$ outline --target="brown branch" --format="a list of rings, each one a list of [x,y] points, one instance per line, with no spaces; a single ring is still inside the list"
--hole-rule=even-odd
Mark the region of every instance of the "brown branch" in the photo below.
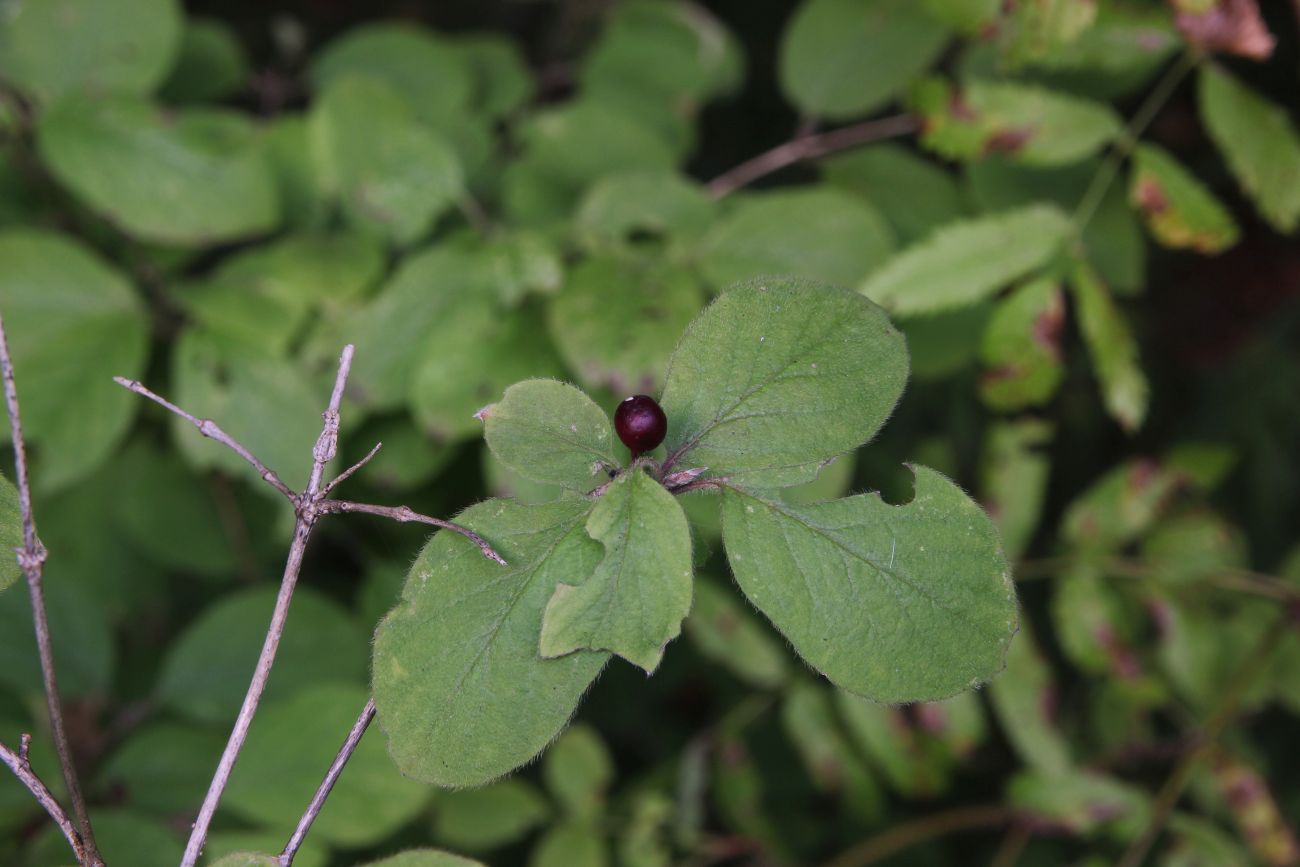
[[[904,114],[872,120],[822,133],[799,136],[738,165],[715,178],[706,185],[707,192],[715,199],[719,199],[759,179],[796,163],[825,156],[838,151],[849,149],[873,142],[914,132],[920,128],[919,118]]]
[[[347,345],[342,352],[331,398],[323,417],[322,431],[313,450],[313,465],[307,489],[299,496],[284,486],[296,512],[295,527],[274,610],[256,666],[242,705],[189,837],[181,867],[194,867],[202,851],[209,827],[242,747],[268,680],[283,632],[309,538],[320,513],[316,508],[325,466],[336,455],[339,424],[339,409],[354,350],[353,345]],[[221,435],[207,434],[229,446],[263,471],[263,477],[274,485],[280,479],[213,423],[209,428]],[[183,417],[193,418],[167,402],[156,399]]]
[[[225,432],[215,421],[196,417],[155,393],[140,382],[115,375],[114,381],[125,388],[156,403],[195,426],[203,436],[216,440],[231,449],[257,470],[260,476],[292,502],[295,498],[295,493],[274,471],[270,469],[241,444]]]
[[[1175,767],[1159,791],[1148,823],[1142,834],[1132,842],[1118,863],[1118,867],[1139,867],[1162,832],[1196,767],[1209,753],[1235,714],[1246,693],[1266,667],[1274,651],[1293,626],[1291,615],[1285,612],[1275,620],[1256,645],[1223,692],[1216,707],[1200,730],[1194,745]]]
[[[353,726],[298,824],[278,859],[280,867],[290,867],[297,852],[330,793],[373,719],[376,712],[373,698],[368,700],[361,713]]]
[[[957,808],[946,812],[937,813],[897,825],[848,849],[826,863],[823,867],[865,867],[919,843],[956,832],[999,827],[1016,819],[1015,811],[1000,805],[988,805]]]
[[[371,461],[376,455],[382,447],[382,442],[377,442],[375,446],[365,456],[352,466],[341,473],[326,485],[321,492],[322,497],[327,496],[336,488]]]
[[[65,784],[77,823],[82,845],[80,855],[82,864],[97,867],[103,863],[98,852],[90,820],[78,778],[65,728],[57,684],[51,640],[43,590],[43,566],[47,553],[36,531],[14,369],[8,347],[3,321],[0,316],[0,366],[15,458],[16,479],[23,530],[23,547],[16,550],[17,560],[27,580],[51,731]]]
[[[49,789],[34,771],[29,762],[28,753],[31,737],[28,733],[21,736],[20,749],[17,753],[4,744],[0,742],[0,761],[7,765],[18,779],[31,793],[58,826],[69,843],[79,864],[88,864],[93,863],[86,849],[81,835]]]
[[[461,525],[415,512],[405,505],[393,507],[340,500],[327,499],[319,502],[318,507],[321,514],[340,513],[361,513],[382,516],[400,522],[414,522],[421,523],[458,533],[473,542],[487,558],[502,565],[508,565],[505,559],[493,549],[489,543],[476,533]]]

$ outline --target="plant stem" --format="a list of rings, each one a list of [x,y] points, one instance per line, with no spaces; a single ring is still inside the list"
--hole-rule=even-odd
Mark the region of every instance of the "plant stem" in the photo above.
[[[3,323],[0,317],[0,367],[10,424],[24,540],[22,548],[17,550],[17,559],[27,581],[51,731],[65,784],[78,826],[82,847],[78,855],[82,864],[91,867],[100,867],[103,863],[98,851],[65,729],[61,704],[59,697],[48,621],[43,591],[43,566],[47,553],[37,533],[32,506],[30,486],[14,371]]]
[[[738,165],[710,181],[705,188],[714,199],[721,198],[765,176],[796,163],[873,142],[914,132],[920,127],[920,121],[912,115],[903,114],[869,121],[817,134],[803,134]]]
[[[1300,589],[1277,576],[1246,570],[1229,570],[1200,579],[1198,583],[1219,589],[1245,593],[1289,604],[1300,604]],[[1109,558],[1100,562],[1099,567],[1104,575],[1118,578],[1158,582],[1160,577],[1157,572],[1139,561],[1123,558]],[[1052,577],[1068,569],[1073,561],[1067,556],[1023,561],[1017,565],[1015,572],[1017,580],[1029,580]]]
[[[877,862],[917,844],[956,832],[999,827],[1014,820],[1017,814],[1001,804],[958,808],[897,825],[848,849],[826,863],[822,867],[863,867]]]
[[[0,760],[9,767],[17,778],[31,793],[58,826],[71,846],[79,864],[87,864],[91,862],[83,843],[83,838],[51,792],[31,767],[28,755],[28,750],[31,738],[29,734],[22,734],[20,751],[16,752],[0,742]]]
[[[290,867],[297,852],[330,793],[373,719],[377,710],[372,697],[367,702],[344,742],[284,849],[277,859],[282,867]]]
[[[1197,56],[1189,51],[1179,57],[1169,68],[1144,100],[1096,173],[1076,208],[1073,218],[1074,230],[1080,236],[1091,220],[1118,173],[1123,162],[1137,145],[1141,136],[1172,95],[1183,79],[1197,65]]]
[[[361,513],[382,516],[400,522],[416,522],[452,531],[465,537],[477,545],[485,557],[504,566],[508,563],[487,541],[471,530],[458,524],[418,513],[404,505],[394,507],[341,500],[325,499],[318,503],[319,514],[346,513]]]
[[[337,374],[321,433],[313,450],[313,464],[307,488],[301,496],[290,496],[295,503],[296,517],[292,540],[272,617],[254,672],[239,713],[195,821],[181,863],[183,867],[194,867],[202,851],[211,822],[244,743],[269,677],[283,632],[309,538],[319,515],[316,507],[326,464],[336,455],[339,424],[339,408],[355,348],[349,344],[342,350]],[[221,434],[205,433],[233,448],[260,469],[268,483],[279,478],[212,423],[210,428]],[[193,421],[192,417],[175,407],[174,412]]]
[[[1285,613],[1273,622],[1247,658],[1222,694],[1217,705],[1199,733],[1194,745],[1174,768],[1158,793],[1151,817],[1144,831],[1128,848],[1116,867],[1140,867],[1165,826],[1197,765],[1210,751],[1236,712],[1247,691],[1265,667],[1281,640],[1293,626],[1289,613]]]

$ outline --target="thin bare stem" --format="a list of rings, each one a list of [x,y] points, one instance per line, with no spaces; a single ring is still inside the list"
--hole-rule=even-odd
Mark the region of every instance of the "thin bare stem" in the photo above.
[[[1293,626],[1292,619],[1287,612],[1275,619],[1256,645],[1220,697],[1217,705],[1201,729],[1193,747],[1183,757],[1170,774],[1158,794],[1145,830],[1134,840],[1118,863],[1118,867],[1139,867],[1162,832],[1197,766],[1209,753],[1235,714],[1245,694],[1265,668],[1282,639]]]
[[[65,784],[77,823],[82,845],[82,864],[97,867],[103,863],[99,855],[65,729],[54,664],[52,645],[43,591],[43,565],[46,559],[46,551],[37,533],[33,510],[15,376],[2,317],[0,317],[0,365],[15,457],[15,469],[24,539],[23,547],[16,550],[17,560],[27,580],[51,731]]]
[[[257,470],[260,476],[288,499],[293,502],[296,496],[293,490],[272,470],[265,465],[245,447],[229,435],[212,419],[201,419],[187,412],[149,389],[140,382],[115,375],[114,381],[133,392],[147,398],[194,425],[203,436],[216,440],[231,449]]]
[[[331,481],[325,485],[321,492],[322,497],[327,496],[337,487],[370,462],[380,450],[382,446],[382,442],[377,442],[375,446],[361,459],[356,463],[341,473]]]
[[[297,583],[309,538],[319,515],[320,489],[325,466],[336,455],[339,424],[339,409],[354,350],[351,344],[342,351],[331,399],[323,417],[322,431],[313,450],[313,465],[307,489],[300,495],[288,494],[296,509],[295,527],[275,606],[260,655],[242,705],[189,837],[181,867],[194,867],[202,851],[210,825],[235,763],[243,746],[270,674],[287,619],[291,601]],[[252,462],[252,455],[227,436],[223,441]],[[183,417],[189,416],[177,409]]]
[[[318,508],[321,514],[338,513],[363,513],[386,517],[399,522],[417,522],[444,529],[460,534],[476,544],[485,557],[502,565],[508,565],[505,559],[493,549],[489,543],[473,531],[458,524],[418,513],[406,506],[386,506],[333,499],[319,501]]]
[[[1172,96],[1183,79],[1197,64],[1198,56],[1189,50],[1175,61],[1153,88],[1121,135],[1116,141],[1105,161],[1094,176],[1079,203],[1073,217],[1074,230],[1081,234],[1091,220],[1116,176],[1123,162],[1137,145],[1143,133]]]
[[[818,134],[799,135],[788,141],[740,164],[715,178],[706,185],[707,192],[717,200],[759,179],[798,162],[817,158],[872,142],[912,133],[920,127],[920,121],[912,115],[903,114],[869,121]]]
[[[30,735],[23,733],[19,752],[15,752],[4,744],[0,742],[0,761],[7,765],[17,778],[31,793],[58,826],[69,843],[79,864],[93,863],[85,848],[82,837],[73,822],[67,815],[49,789],[31,767],[28,757],[28,749],[30,742]]]
[[[289,840],[278,858],[281,867],[290,867],[297,852],[329,795],[374,717],[376,712],[373,698],[368,700],[361,713],[354,724]]]
[[[922,842],[956,832],[998,827],[1013,821],[1016,815],[1011,809],[1000,805],[988,805],[959,808],[899,824],[848,849],[826,863],[823,867],[865,867]]]
[[[1197,586],[1201,585],[1258,596],[1289,604],[1300,604],[1300,589],[1277,576],[1248,570],[1232,569],[1198,579]],[[1103,575],[1109,577],[1159,583],[1161,577],[1159,572],[1140,561],[1115,556],[1098,562]],[[1071,557],[1050,557],[1023,561],[1017,565],[1015,572],[1017,580],[1029,580],[1055,577],[1068,571],[1074,561]]]

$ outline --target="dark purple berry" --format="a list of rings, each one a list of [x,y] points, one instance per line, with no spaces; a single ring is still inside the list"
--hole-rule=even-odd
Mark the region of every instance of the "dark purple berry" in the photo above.
[[[656,448],[664,440],[667,430],[667,421],[665,413],[656,401],[648,395],[637,395],[627,398],[619,404],[614,416],[614,425],[619,438],[631,452],[633,459]]]

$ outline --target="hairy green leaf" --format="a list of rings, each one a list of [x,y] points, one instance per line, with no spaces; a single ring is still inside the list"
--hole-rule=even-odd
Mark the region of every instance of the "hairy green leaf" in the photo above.
[[[946,225],[921,242],[898,253],[863,284],[860,292],[898,315],[936,312],[972,304],[1047,264],[1057,253],[1067,237],[1070,225],[1068,218],[1053,206],[1037,205],[1001,214],[974,217]]]
[[[470,541],[446,530],[436,534],[413,565],[400,603],[379,626],[374,645],[373,686],[379,724],[388,739],[390,753],[405,775],[449,787],[481,785],[510,771],[537,755],[566,723],[587,687],[605,665],[608,654],[581,651],[553,661],[540,658],[537,647],[543,609],[558,583],[591,574],[602,558],[602,548],[583,529],[592,504],[579,497],[542,505],[525,506],[498,499],[480,503],[460,515],[457,521],[483,535],[511,565],[506,569],[486,559]]]
[[[463,171],[455,152],[434,132],[420,123],[408,103],[379,78],[347,75],[332,80],[313,105],[310,122],[311,145],[322,170],[324,181],[349,221],[360,228],[379,233],[399,244],[410,244],[430,229],[435,218],[454,204],[463,191]]]
[[[790,22],[782,39],[779,69],[780,82],[789,99],[807,116],[840,119],[866,114],[880,108],[903,91],[911,80],[936,61],[949,39],[949,30],[909,0],[804,0]]]
[[[985,514],[955,485],[931,469],[915,467],[915,496],[906,506],[890,506],[874,494],[794,508],[732,487],[723,493],[724,534],[729,561],[743,591],[812,666],[842,688],[877,701],[897,702],[945,698],[993,677],[1000,670],[1018,619],[1014,587],[994,527]]]
[[[178,0],[41,0],[8,4],[0,28],[0,74],[45,102],[70,92],[99,97],[112,94],[145,95],[163,80],[180,44],[182,16]]]
[[[551,658],[584,649],[610,651],[652,673],[658,666],[667,643],[678,635],[691,604],[691,542],[685,516],[673,495],[641,469],[633,468],[612,483],[599,499],[586,521],[587,535],[605,545],[605,558],[581,584],[559,583],[544,611],[540,642],[541,656]]]
[[[141,99],[124,97],[110,99],[66,98],[53,105],[40,120],[38,152],[55,177],[83,202],[129,234],[147,241],[207,246],[266,233],[280,222],[280,205],[270,167],[256,143],[253,125],[241,115],[216,109],[183,109],[166,112]]]
[[[1154,145],[1142,144],[1135,149],[1129,191],[1131,201],[1144,216],[1151,234],[1166,247],[1189,248],[1205,254],[1218,253],[1234,245],[1238,239],[1239,231],[1230,213],[1197,178],[1184,168],[1166,152]]]
[[[607,470],[619,466],[612,426],[604,411],[575,386],[551,380],[529,380],[509,386],[500,402],[485,407],[481,413],[486,441],[495,456],[510,469],[530,479],[562,485],[585,493],[598,485]]]
[[[140,377],[148,355],[148,323],[146,313],[125,277],[94,254],[69,238],[47,232],[12,230],[0,235],[0,303],[14,364],[26,439],[38,448],[34,470],[34,484],[49,491],[83,478],[109,457],[127,433],[140,400],[112,382],[111,375]],[[3,425],[0,439],[8,441],[8,425]]]
[[[869,440],[885,421],[902,392],[908,370],[905,344],[882,310],[857,294],[807,281],[771,278],[742,285],[721,296],[689,326],[672,358],[661,402],[668,420],[666,468],[705,467],[712,476],[761,487],[792,486],[815,478],[822,463]]]
[[[1254,202],[1263,217],[1279,232],[1289,234],[1300,225],[1300,135],[1284,110],[1241,83],[1218,65],[1203,64],[1198,83],[1198,96],[1201,115],[1209,133],[1245,192]]]
[[[738,282],[780,275],[820,280],[839,285],[855,285],[887,258],[895,246],[892,230],[878,211],[862,198],[831,187],[808,187],[745,195],[722,219],[716,221],[700,241],[697,253],[703,275],[719,291]]]
[[[1149,385],[1141,368],[1137,342],[1126,319],[1116,305],[1108,289],[1088,265],[1079,262],[1071,271],[1069,286],[1073,294],[1081,331],[1098,379],[1107,411],[1129,432],[1141,427],[1148,409]]]

